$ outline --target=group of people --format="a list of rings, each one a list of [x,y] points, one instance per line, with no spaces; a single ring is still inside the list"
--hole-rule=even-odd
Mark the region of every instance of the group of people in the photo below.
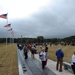
[[[41,59],[42,65],[42,69],[44,69],[46,64],[47,64],[47,60],[48,58],[47,57],[48,53],[47,55],[48,49],[47,45],[44,46],[46,47],[40,47],[41,51],[39,53],[39,58]],[[30,49],[31,54],[31,58],[32,56],[34,59],[34,55],[36,50],[36,46],[34,44],[33,47],[30,43],[29,45],[24,45],[23,49],[25,58],[26,60],[28,57],[28,53]]]
[[[39,58],[41,59],[42,65],[42,69],[44,69],[47,63],[48,57],[48,48],[46,44],[44,47],[40,47]],[[63,62],[64,53],[62,49],[60,47],[56,52],[55,54],[57,59],[56,68],[56,70],[59,70],[59,72],[62,72],[62,68]],[[35,47],[36,50],[36,46],[34,46],[32,47],[29,43],[29,45],[24,45],[23,49],[24,51],[25,59],[29,58],[28,57],[28,52],[30,49],[31,55],[33,58],[34,56],[34,47]],[[74,53],[72,57],[71,64],[72,70],[73,68],[74,75],[75,75],[75,50]]]
[[[64,71],[62,70],[63,62],[64,53],[62,49],[60,47],[56,52],[55,54],[57,59],[56,68],[56,70],[60,70],[58,71],[60,72]],[[42,67],[44,70],[46,63],[47,65],[48,55],[48,48],[46,44],[45,48],[40,47],[41,49],[40,54],[39,52],[39,56],[42,62]],[[73,56],[72,54],[71,65],[72,69],[74,73],[74,75],[75,75],[75,50]]]
[[[31,58],[32,56],[34,59],[34,55],[37,51],[36,45],[27,44],[29,45],[25,44],[23,48],[24,54],[25,55],[25,59],[29,58],[28,57],[28,53],[30,50],[31,54]]]
[[[42,67],[44,70],[46,63],[47,65],[48,55],[48,48],[46,44],[44,49],[44,47],[40,47],[41,51],[39,53],[39,58],[41,59],[42,63]],[[63,62],[64,53],[63,53],[62,49],[59,48],[56,52],[56,54],[55,54],[57,58],[56,70],[58,70],[59,66],[60,63],[60,67],[59,71],[62,72],[62,68]]]

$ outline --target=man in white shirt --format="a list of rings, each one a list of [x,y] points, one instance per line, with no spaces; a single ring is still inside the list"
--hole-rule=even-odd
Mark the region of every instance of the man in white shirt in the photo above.
[[[74,74],[75,75],[75,50],[74,53],[72,56],[71,66],[73,70]]]

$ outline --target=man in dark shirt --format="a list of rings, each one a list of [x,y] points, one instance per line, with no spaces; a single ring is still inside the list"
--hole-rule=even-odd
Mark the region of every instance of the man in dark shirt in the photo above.
[[[48,52],[48,48],[46,44],[45,47],[45,52]]]

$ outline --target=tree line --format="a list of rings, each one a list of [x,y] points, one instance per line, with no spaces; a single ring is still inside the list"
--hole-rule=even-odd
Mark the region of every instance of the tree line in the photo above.
[[[75,36],[72,36],[64,38],[45,38],[42,36],[38,36],[35,38],[21,38],[23,37],[19,38],[7,38],[7,43],[49,43],[54,44],[52,43],[56,44],[60,43],[64,44],[62,43],[67,44],[75,44]],[[6,38],[0,38],[0,43],[6,43]]]

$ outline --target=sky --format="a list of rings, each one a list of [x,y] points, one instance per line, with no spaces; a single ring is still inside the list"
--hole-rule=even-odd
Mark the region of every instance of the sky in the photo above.
[[[74,36],[75,34],[75,0],[0,0],[0,15],[3,14],[9,13],[8,14],[8,19],[6,19],[0,18],[0,38],[11,37],[13,37],[12,32],[13,30],[14,36],[14,37],[18,38],[25,37],[31,37],[31,38],[39,36],[43,36],[45,38],[63,38],[71,36]],[[12,31],[8,31],[10,28],[3,27],[7,24],[11,23],[9,24],[11,24]]]

